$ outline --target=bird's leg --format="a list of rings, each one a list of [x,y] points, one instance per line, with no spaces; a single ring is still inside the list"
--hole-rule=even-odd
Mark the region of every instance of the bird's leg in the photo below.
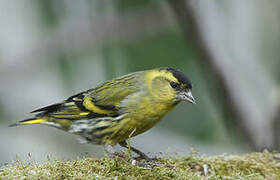
[[[125,158],[125,155],[118,152],[114,150],[114,148],[110,145],[105,145],[105,150],[109,155],[113,156],[117,156],[121,158]]]
[[[153,160],[146,155],[146,154],[135,148],[131,146],[130,145],[130,149],[137,154],[138,154],[141,159],[145,159],[146,161],[150,161]],[[128,145],[126,141],[121,141],[123,142],[119,142],[119,145],[128,149],[129,149]]]

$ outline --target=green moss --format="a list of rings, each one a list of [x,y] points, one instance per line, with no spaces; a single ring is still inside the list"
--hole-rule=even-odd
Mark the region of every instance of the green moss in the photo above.
[[[79,160],[66,161],[58,160],[49,161],[46,164],[40,165],[33,163],[26,163],[19,161],[9,165],[4,166],[0,168],[0,179],[84,179],[114,179],[118,177],[117,179],[194,179],[192,180],[207,179],[211,180],[218,179],[255,179],[280,179],[280,153],[274,153],[264,152],[262,153],[253,153],[241,156],[222,156],[204,157],[196,155],[192,155],[182,158],[161,158],[156,161],[157,166],[151,167],[146,167],[134,166],[128,161],[118,158],[111,158],[105,157],[100,159],[89,157],[83,158]],[[206,166],[209,172],[205,175]]]

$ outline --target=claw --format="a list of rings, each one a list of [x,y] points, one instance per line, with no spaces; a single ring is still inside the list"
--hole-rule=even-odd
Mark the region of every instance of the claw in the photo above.
[[[149,158],[146,154],[135,148],[131,146],[130,145],[130,149],[134,152],[140,156],[135,159],[139,159],[140,157],[141,161],[143,159],[147,161],[148,161],[148,162],[153,160],[153,158]],[[125,142],[127,141],[123,141],[118,144],[121,144],[119,145],[128,149],[129,148],[127,143]]]

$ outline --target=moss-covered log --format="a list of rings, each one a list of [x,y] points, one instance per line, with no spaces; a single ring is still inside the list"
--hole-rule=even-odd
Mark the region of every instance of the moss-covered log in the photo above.
[[[161,158],[152,164],[158,164],[155,166],[142,166],[133,165],[131,161],[118,158],[109,158],[107,157],[99,159],[90,157],[86,157],[79,160],[64,161],[62,160],[50,160],[45,164],[26,163],[18,161],[0,168],[0,179],[198,179],[255,179],[269,179],[273,180],[280,179],[280,153],[275,153],[264,152],[262,153],[253,153],[241,156],[233,155],[227,156],[229,155],[207,157],[199,156],[194,154],[181,158]]]

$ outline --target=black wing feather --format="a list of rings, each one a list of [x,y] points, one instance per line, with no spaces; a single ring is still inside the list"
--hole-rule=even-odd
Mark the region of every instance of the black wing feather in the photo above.
[[[62,107],[63,103],[55,103],[57,104],[53,104],[39,109],[37,109],[31,112],[32,113],[42,112],[49,113],[55,112],[57,111]]]
[[[35,113],[40,112],[49,113],[56,112],[62,108],[64,103],[67,102],[76,102],[72,99],[77,98],[81,98],[82,100],[83,96],[83,92],[84,93],[86,92],[85,91],[81,92],[77,94],[73,95],[66,99],[68,100],[65,101],[60,103],[56,103],[42,108],[34,110],[35,111],[29,112],[31,113]]]

